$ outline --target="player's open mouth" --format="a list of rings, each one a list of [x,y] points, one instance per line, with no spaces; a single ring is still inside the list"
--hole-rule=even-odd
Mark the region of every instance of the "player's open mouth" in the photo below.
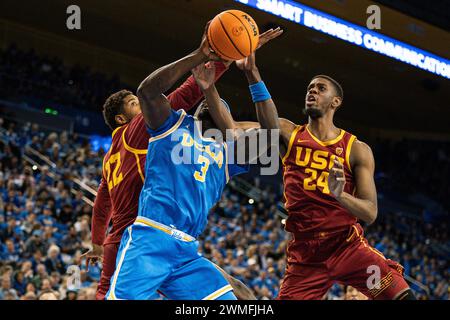
[[[316,99],[315,96],[311,95],[308,95],[306,101],[306,105],[312,105],[316,103]]]

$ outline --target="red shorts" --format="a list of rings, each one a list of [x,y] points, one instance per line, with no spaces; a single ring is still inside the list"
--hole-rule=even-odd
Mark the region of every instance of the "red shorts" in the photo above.
[[[370,299],[394,299],[409,287],[403,277],[403,267],[398,263],[386,258],[377,250],[371,247],[363,236],[363,228],[358,224],[354,224],[350,229],[332,234],[323,232],[311,237],[306,238],[299,235],[294,235],[294,239],[289,243],[287,250],[288,260],[286,270],[277,299],[282,300],[319,300],[323,298],[334,283],[349,285],[366,295]]]
[[[115,270],[116,258],[118,250],[120,243],[111,243],[103,246],[104,250],[103,259],[102,263],[103,269],[102,269],[100,281],[97,288],[96,297],[97,300],[104,300],[106,294],[109,289],[110,284],[110,280]]]

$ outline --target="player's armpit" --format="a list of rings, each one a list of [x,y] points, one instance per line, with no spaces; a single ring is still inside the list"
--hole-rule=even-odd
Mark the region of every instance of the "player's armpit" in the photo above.
[[[139,90],[138,88],[137,95],[140,101],[141,108],[144,119],[148,127],[154,130],[158,129],[168,118],[170,115],[171,106],[169,102],[166,97],[162,93],[158,96],[153,98],[149,98],[144,92]]]
[[[280,146],[279,150],[281,157],[284,157],[287,151],[289,144],[290,139],[293,132],[297,126],[296,124],[289,120],[284,118],[279,118],[280,128]]]

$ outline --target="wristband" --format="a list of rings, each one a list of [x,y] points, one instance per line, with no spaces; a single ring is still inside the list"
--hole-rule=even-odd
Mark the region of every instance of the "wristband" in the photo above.
[[[251,85],[249,87],[252,97],[252,99],[254,103],[264,101],[272,98],[266,87],[263,81],[259,82]]]

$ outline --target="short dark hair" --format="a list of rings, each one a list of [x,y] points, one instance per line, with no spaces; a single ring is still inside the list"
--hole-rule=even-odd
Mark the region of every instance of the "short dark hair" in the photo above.
[[[131,91],[123,89],[109,96],[105,102],[103,106],[103,116],[106,123],[109,127],[113,130],[119,126],[115,120],[115,116],[123,112],[124,100],[127,96],[133,94]]]
[[[317,78],[323,78],[328,80],[332,83],[336,93],[338,97],[340,97],[343,102],[344,94],[344,93],[341,85],[334,79],[329,76],[325,75],[315,75],[311,80],[311,81]]]

